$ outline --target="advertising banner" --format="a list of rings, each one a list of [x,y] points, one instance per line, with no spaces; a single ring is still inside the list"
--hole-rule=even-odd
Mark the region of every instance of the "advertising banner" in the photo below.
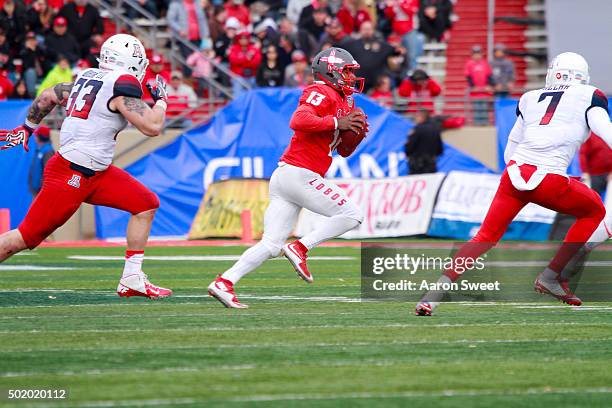
[[[241,214],[246,210],[250,210],[253,233],[253,238],[260,239],[263,231],[263,216],[269,201],[268,194],[268,179],[233,179],[214,183],[209,186],[191,227],[189,234],[189,239],[200,239],[213,237],[238,238],[242,236],[242,229]]]
[[[453,171],[448,174],[439,192],[428,235],[461,239],[468,239],[475,235],[487,212],[499,184],[500,176],[492,174],[477,174],[459,171]],[[506,233],[504,239],[517,239],[546,240],[556,213],[534,204],[528,204],[519,214]]]
[[[342,238],[354,239],[394,237],[425,234],[428,230],[437,192],[444,177],[444,173],[436,173],[383,179],[365,180],[361,179],[345,180],[338,180],[337,183],[346,191],[348,196],[363,212],[364,220],[360,226],[344,234]],[[315,214],[306,210],[302,210],[296,229],[296,235],[303,236],[318,225],[326,220],[326,217]]]

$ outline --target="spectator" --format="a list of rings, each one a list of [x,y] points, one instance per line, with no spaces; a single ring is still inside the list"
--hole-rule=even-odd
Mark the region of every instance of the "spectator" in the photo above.
[[[305,87],[310,83],[310,79],[308,69],[308,61],[305,54],[299,50],[295,50],[292,55],[292,64],[286,67],[284,85],[288,87]]]
[[[21,79],[15,84],[13,92],[10,96],[9,99],[18,100],[23,100],[32,99],[32,94],[29,93],[26,86],[24,79]]]
[[[257,86],[262,87],[274,87],[283,86],[285,70],[284,67],[280,66],[279,61],[278,48],[274,45],[270,45],[265,48],[265,53],[263,62],[258,68],[256,80]]]
[[[431,113],[434,111],[434,105],[433,98],[439,96],[442,90],[440,85],[423,70],[417,69],[407,78],[401,82],[398,92],[401,97],[410,99],[408,103],[408,112],[413,113],[417,112],[417,108],[424,109]]]
[[[278,46],[279,56],[279,62],[281,66],[286,67],[292,63],[291,57],[293,52],[297,49],[289,36],[284,34],[281,34],[279,42],[279,48]]]
[[[330,19],[330,15],[328,13],[328,8],[323,6],[313,9],[312,16],[310,20],[305,21],[305,24],[300,27],[309,33],[317,44],[320,40],[325,31],[326,25]]]
[[[371,92],[370,97],[375,100],[381,105],[390,108],[393,106],[393,93],[391,87],[391,78],[387,75],[382,75],[377,78],[375,87],[373,91]]]
[[[224,7],[216,6],[212,14],[212,18],[208,18],[210,35],[213,41],[217,41],[225,32],[225,25],[227,21],[227,13]]]
[[[590,136],[581,147],[579,156],[580,160],[580,166],[583,173],[582,177],[585,182],[603,198],[606,193],[608,182],[610,179],[610,173],[612,173],[612,149],[599,137],[592,132]]]
[[[412,130],[405,146],[405,152],[408,159],[409,174],[418,174],[433,173],[437,172],[437,157],[443,154],[443,147],[440,129],[432,121],[428,110],[422,109],[417,112],[415,116],[415,126]]]
[[[64,6],[65,0],[48,0],[48,6],[50,7],[54,14],[57,14],[62,7]]]
[[[286,16],[293,24],[297,24],[303,9],[311,3],[311,0],[288,0],[286,11]]]
[[[1,71],[0,74],[0,100],[4,100],[8,99],[11,94],[13,93],[14,87],[13,82],[9,79],[6,71]]]
[[[96,7],[92,5],[88,4],[88,0],[75,0],[71,3],[68,3],[61,8],[59,15],[65,18],[68,26],[68,30],[74,37],[77,41],[80,47],[80,57],[86,57],[92,45],[92,36],[100,36],[104,33],[104,29],[102,19]]]
[[[200,47],[202,42],[209,37],[209,32],[207,20],[203,10],[201,0],[172,0],[169,6],[167,16],[168,25],[172,31],[179,34],[183,38],[189,41],[193,46]],[[192,52],[191,48],[181,43],[179,43],[183,58],[187,58]],[[183,71],[185,75],[189,76],[192,74],[187,67]]]
[[[158,19],[159,15],[156,2],[153,0],[136,0],[139,6],[151,14]],[[140,14],[134,7],[126,7],[126,14],[129,19],[144,18],[144,15]]]
[[[67,22],[65,18],[61,16],[59,16],[54,19],[53,31],[46,36],[45,40],[45,44],[48,54],[49,59],[55,61],[61,55],[65,56],[69,60],[71,64],[75,64],[80,58],[80,48],[77,41],[67,30]]]
[[[235,36],[234,41],[229,51],[229,56],[230,70],[234,73],[239,76],[251,86],[255,86],[255,76],[262,59],[260,50],[256,46],[251,43],[251,38],[250,33],[246,31],[242,31]],[[242,84],[238,81],[233,81],[233,92],[236,97],[244,90]]]
[[[492,81],[494,85],[494,95],[500,97],[505,97],[509,95],[513,88],[515,77],[515,71],[513,62],[508,58],[506,56],[504,44],[496,44],[494,50],[494,58],[491,63],[492,75]]]
[[[33,197],[36,197],[42,188],[44,174],[44,170],[48,161],[52,158],[55,152],[51,143],[49,127],[42,125],[35,130],[33,134],[35,136],[36,144],[32,161],[29,171],[28,180],[29,189]]]
[[[11,49],[9,43],[8,43],[5,31],[1,28],[0,29],[0,53],[7,55],[7,56],[11,54]]]
[[[342,25],[345,34],[349,35],[360,30],[361,25],[365,22],[372,20],[368,10],[363,0],[344,0],[344,4],[337,14],[337,18]]]
[[[245,6],[243,0],[229,0],[225,3],[224,7],[226,11],[228,19],[232,17],[236,18],[244,27],[248,26],[250,23],[250,13],[248,7]]]
[[[314,12],[317,9],[324,9],[329,17],[330,16],[333,15],[329,4],[328,0],[312,0],[310,4],[302,9],[298,22],[298,27],[302,29],[308,29],[308,26],[312,24]]]
[[[60,56],[57,61],[57,64],[51,69],[42,82],[37,91],[36,96],[38,96],[46,89],[54,86],[60,83],[73,81],[73,74],[71,69],[69,60],[65,56]]]
[[[23,41],[26,29],[25,7],[21,0],[5,0],[0,11],[0,28],[5,32],[11,51],[11,56],[18,52],[19,48]]]
[[[152,97],[149,92],[146,84],[153,86],[156,80],[156,76],[159,75],[166,81],[166,83],[170,82],[171,77],[170,72],[165,66],[165,62],[163,56],[160,54],[154,54],[151,56],[149,68],[146,72],[145,76],[142,82],[143,84],[143,99],[148,101],[152,101]]]
[[[4,75],[7,76],[14,73],[15,69],[14,65],[13,65],[11,56],[9,54],[10,51],[1,51],[0,49],[0,75]]]
[[[171,79],[168,85],[168,96],[178,102],[186,103],[190,107],[195,107],[197,104],[197,96],[192,87],[184,83],[182,73],[179,71],[173,71],[171,75]]]
[[[281,36],[285,35],[293,45],[291,51],[295,48],[302,50],[309,57],[313,56],[317,52],[319,51],[319,47],[313,36],[307,31],[301,28],[297,28],[288,18],[281,18],[279,25],[279,33]],[[284,67],[290,63],[290,52],[286,56]]]
[[[187,64],[192,70],[192,76],[196,83],[196,91],[199,96],[204,96],[204,92],[206,87],[206,79],[212,76],[212,67],[211,60],[214,60],[215,54],[209,41],[205,43],[204,47],[199,51],[193,52],[186,60]]]
[[[393,55],[388,58],[388,68],[386,73],[391,77],[393,84],[399,84],[406,76],[409,71],[408,51],[403,45],[401,37],[395,34],[390,34],[387,39],[387,43],[393,48]]]
[[[271,44],[277,44],[279,35],[278,32],[278,27],[276,23],[272,18],[266,18],[255,27],[254,32],[257,40],[258,40],[260,49],[264,49]]]
[[[452,24],[450,18],[453,6],[451,0],[421,0],[418,16],[419,26],[419,31],[424,34],[428,39],[440,42],[442,41],[447,30],[451,28]]]
[[[229,50],[238,31],[242,30],[242,27],[240,23],[235,17],[227,18],[224,28],[224,32],[222,36],[215,41],[214,46],[214,50],[216,55],[221,58],[221,62],[228,63],[228,56]]]
[[[365,78],[365,86],[364,90],[367,91],[374,85],[374,80],[379,74],[383,70],[388,66],[388,59],[393,55],[394,51],[393,47],[376,36],[372,22],[366,21],[360,26],[360,38],[352,40],[346,42],[344,48],[352,54],[361,67],[357,75]]]
[[[323,48],[323,44],[328,44],[333,47],[341,47],[341,43],[347,38],[346,32],[345,34],[341,21],[336,18],[332,18],[326,26],[325,31],[320,41],[319,46],[320,49]]]
[[[489,104],[492,93],[492,70],[489,64],[484,58],[481,46],[475,44],[472,48],[472,53],[471,58],[465,63],[464,72],[467,80],[469,96],[472,98],[473,120],[475,125],[489,125]]]
[[[402,44],[408,52],[408,68],[411,70],[416,68],[417,64],[417,59],[423,52],[424,37],[414,26],[414,17],[418,10],[419,4],[418,0],[388,0],[384,13],[390,20],[393,33],[401,37]]]
[[[44,76],[46,63],[45,52],[38,46],[38,42],[34,32],[28,32],[26,36],[25,45],[20,54],[22,61],[23,76],[25,80],[28,91],[32,96],[36,93],[36,84]]]
[[[26,15],[27,29],[34,32],[38,36],[42,37],[48,33],[51,29],[54,13],[52,9],[49,6],[46,0],[35,0],[32,4]]]

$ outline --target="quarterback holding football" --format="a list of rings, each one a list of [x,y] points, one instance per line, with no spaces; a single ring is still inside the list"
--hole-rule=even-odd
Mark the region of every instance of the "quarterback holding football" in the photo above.
[[[243,277],[269,258],[283,254],[288,259],[300,278],[309,283],[313,282],[313,277],[307,266],[307,252],[324,241],[334,238],[354,228],[362,222],[362,212],[347,196],[343,190],[324,176],[332,162],[332,156],[335,151],[345,157],[351,155],[368,131],[367,116],[359,109],[355,108],[352,94],[363,91],[363,78],[356,77],[355,73],[360,67],[348,51],[333,47],[316,54],[312,66],[315,83],[305,88],[290,122],[294,135],[270,179],[269,194],[270,202],[264,217],[264,233],[261,241],[246,251],[234,265],[209,285],[209,293],[228,308],[247,308],[235,296],[234,285]],[[329,217],[323,225],[296,241],[286,244],[287,239],[292,231],[302,208]]]

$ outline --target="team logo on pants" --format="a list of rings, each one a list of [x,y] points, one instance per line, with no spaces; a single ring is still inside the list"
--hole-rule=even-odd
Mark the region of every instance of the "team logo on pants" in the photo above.
[[[80,184],[81,176],[77,175],[72,175],[72,177],[68,182],[67,184],[76,188],[80,188]]]

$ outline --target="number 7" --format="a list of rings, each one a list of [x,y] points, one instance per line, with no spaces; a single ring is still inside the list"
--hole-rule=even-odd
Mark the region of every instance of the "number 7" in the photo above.
[[[541,94],[538,100],[538,103],[541,102],[548,97],[551,97],[551,100],[548,106],[545,114],[540,121],[539,125],[548,125],[552,119],[557,107],[564,92],[560,91],[558,92],[546,92]]]

